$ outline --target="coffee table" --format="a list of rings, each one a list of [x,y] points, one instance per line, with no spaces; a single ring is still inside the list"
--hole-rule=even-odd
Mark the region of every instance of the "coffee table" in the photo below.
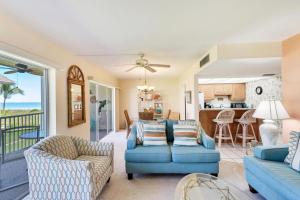
[[[175,195],[175,200],[232,200],[237,200],[241,199],[245,200],[249,200],[253,199],[241,190],[231,184],[224,181],[220,178],[215,177],[207,174],[195,173],[194,174],[190,174],[186,176],[182,179],[180,181],[177,185]]]

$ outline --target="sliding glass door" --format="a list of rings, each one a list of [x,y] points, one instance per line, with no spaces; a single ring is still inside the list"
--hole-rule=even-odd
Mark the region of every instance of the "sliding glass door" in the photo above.
[[[48,101],[48,75],[47,70],[39,66],[28,61],[19,60],[1,53],[0,58],[0,159],[0,199],[20,199],[28,194],[28,178],[27,165],[24,156],[24,150],[29,148],[41,139],[47,137],[48,129],[48,119],[47,115]]]
[[[114,104],[113,99],[113,88],[108,87],[94,83],[95,82],[90,82],[90,134],[90,138],[92,141],[96,141],[101,139],[104,137],[113,130],[114,113],[113,106]]]

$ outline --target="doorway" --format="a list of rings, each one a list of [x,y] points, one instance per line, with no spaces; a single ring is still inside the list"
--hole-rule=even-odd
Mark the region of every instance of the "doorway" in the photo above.
[[[108,134],[114,130],[114,88],[98,84],[94,82],[90,82],[90,137],[91,141],[96,141],[100,140]]]

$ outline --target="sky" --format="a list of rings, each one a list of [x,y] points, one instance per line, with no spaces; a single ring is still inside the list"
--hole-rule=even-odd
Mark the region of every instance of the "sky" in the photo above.
[[[1,64],[0,67],[0,74],[3,75],[16,83],[15,85],[17,86],[24,91],[24,95],[17,94],[12,96],[11,98],[6,101],[8,102],[41,102],[41,77],[36,75],[34,75],[27,73],[26,73],[4,74],[5,71],[8,71],[8,69],[1,69]],[[0,99],[1,104],[3,101],[2,95]]]

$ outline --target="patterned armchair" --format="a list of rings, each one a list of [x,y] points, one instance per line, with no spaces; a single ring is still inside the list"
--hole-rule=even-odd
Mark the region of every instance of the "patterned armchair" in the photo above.
[[[24,152],[28,167],[30,198],[32,200],[48,200],[52,199],[59,200],[95,200],[98,196],[106,183],[108,182],[113,171],[113,155],[114,147],[112,143],[96,142],[92,142],[79,138],[67,136],[53,136],[45,139],[36,144],[26,151]]]

